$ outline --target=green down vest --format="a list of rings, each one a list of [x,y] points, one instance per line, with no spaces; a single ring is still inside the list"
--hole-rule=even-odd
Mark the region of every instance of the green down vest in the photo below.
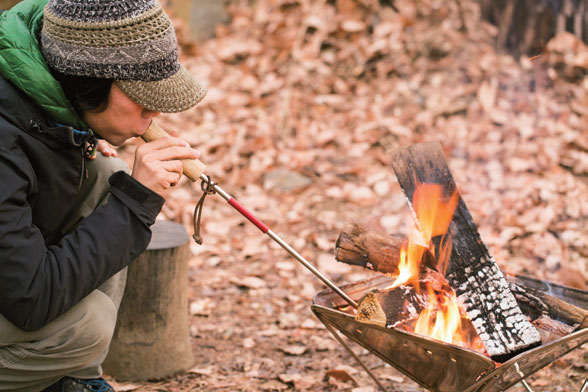
[[[35,102],[56,122],[69,125],[79,130],[87,130],[88,126],[81,120],[66,97],[58,81],[54,79],[43,57],[38,40],[43,20],[43,8],[49,0],[23,0],[9,10],[0,14],[0,75],[24,92]]]

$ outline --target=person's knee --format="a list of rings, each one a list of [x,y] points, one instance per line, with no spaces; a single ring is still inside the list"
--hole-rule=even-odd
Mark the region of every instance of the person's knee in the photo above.
[[[107,157],[98,153],[95,159],[87,161],[86,166],[87,164],[88,175],[93,181],[91,182],[102,182],[107,183],[110,176],[114,173],[121,170],[130,173],[130,168],[123,160],[116,157]]]
[[[86,161],[87,178],[84,180],[83,189],[87,189],[81,193],[86,193],[99,196],[98,199],[101,200],[107,195],[110,188],[109,179],[112,174],[121,170],[130,173],[130,170],[127,164],[121,159],[114,157],[106,157],[98,153],[95,159]],[[92,201],[95,197],[91,197]]]
[[[111,341],[113,335],[116,322],[117,308],[109,297],[99,290],[96,290],[79,304],[84,309],[81,309],[81,316],[76,327],[75,345],[84,352],[89,361],[95,359],[107,349]]]

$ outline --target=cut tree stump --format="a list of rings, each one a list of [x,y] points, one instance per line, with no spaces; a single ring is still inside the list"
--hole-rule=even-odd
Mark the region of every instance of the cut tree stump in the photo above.
[[[109,353],[103,364],[105,372],[119,381],[140,381],[163,378],[183,371],[190,368],[194,363],[190,342],[188,319],[187,287],[188,279],[189,237],[184,227],[177,223],[166,221],[157,221],[152,227],[153,236],[147,250],[129,265],[127,283]]]

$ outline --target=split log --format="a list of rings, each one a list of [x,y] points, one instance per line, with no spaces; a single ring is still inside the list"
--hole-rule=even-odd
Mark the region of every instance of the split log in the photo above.
[[[396,151],[392,156],[392,164],[400,185],[407,199],[417,226],[422,228],[414,208],[413,196],[420,184],[437,184],[442,187],[443,193],[447,198],[457,193],[458,201],[447,234],[440,241],[451,241],[452,248],[446,278],[460,300],[492,359],[498,362],[503,362],[523,351],[541,344],[540,335],[536,329],[522,313],[504,277],[483,243],[466,204],[459,194],[452,175],[446,161],[440,144],[436,142],[418,144]]]
[[[507,279],[510,289],[513,293],[522,310],[534,320],[542,318],[549,318],[566,324],[570,326],[575,330],[588,328],[588,310],[583,309],[537,289],[528,286],[520,279],[516,277],[507,275]]]
[[[384,327],[393,327],[397,324],[416,319],[429,303],[428,292],[417,292],[413,285],[401,285],[391,289],[375,289],[365,294],[359,299],[357,311],[356,320],[367,323],[375,324]],[[450,292],[451,290],[447,282],[441,274],[436,271],[425,267],[419,279],[419,283],[421,287],[429,285],[434,292]]]
[[[364,266],[366,268],[383,273],[397,274],[400,250],[402,246],[406,246],[408,239],[399,235],[386,235],[369,231],[365,227],[358,225],[351,225],[340,233],[335,252],[336,260],[347,264]],[[506,275],[509,288],[514,295],[517,303],[525,315],[545,329],[578,330],[588,327],[588,311],[526,284],[522,279],[512,276]],[[386,252],[375,251],[373,258],[370,250],[379,245],[385,246]],[[432,263],[428,262],[422,262],[426,269],[433,268]],[[340,252],[339,245],[345,245],[345,252]],[[388,306],[384,301],[380,300],[381,307]],[[559,326],[559,321],[570,327]],[[359,307],[363,306],[360,299]],[[378,294],[379,299],[384,294]],[[393,320],[392,315],[387,320]],[[386,238],[391,240],[386,242]]]
[[[390,273],[398,273],[398,261],[400,258],[400,249],[405,248],[407,243],[406,238],[402,237],[390,236],[368,231],[363,227],[358,225],[352,225],[346,231],[342,231],[337,240],[335,258],[338,259],[346,260],[346,263],[361,266],[376,271]]]
[[[373,290],[363,295],[358,302],[356,316],[356,320],[361,322],[378,325],[382,327],[393,327],[396,323],[417,318],[421,312],[426,306],[426,302],[421,295],[417,294],[413,286],[401,286],[388,290],[379,289]]]
[[[387,235],[368,230],[363,226],[356,224],[352,224],[340,232],[340,234],[336,242],[335,256],[336,260],[343,262],[347,264],[356,265],[378,272],[396,274],[398,273],[398,262],[400,258],[401,249],[406,249],[408,242],[407,238],[399,235]],[[436,269],[434,257],[427,251],[425,251],[421,265],[432,269]]]

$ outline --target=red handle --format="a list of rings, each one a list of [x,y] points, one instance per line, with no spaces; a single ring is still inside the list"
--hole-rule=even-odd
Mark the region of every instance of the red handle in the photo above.
[[[260,229],[264,234],[269,231],[269,227],[262,222],[258,219],[249,211],[238,202],[238,201],[231,197],[228,202],[232,206],[237,210],[244,216],[252,223]]]

